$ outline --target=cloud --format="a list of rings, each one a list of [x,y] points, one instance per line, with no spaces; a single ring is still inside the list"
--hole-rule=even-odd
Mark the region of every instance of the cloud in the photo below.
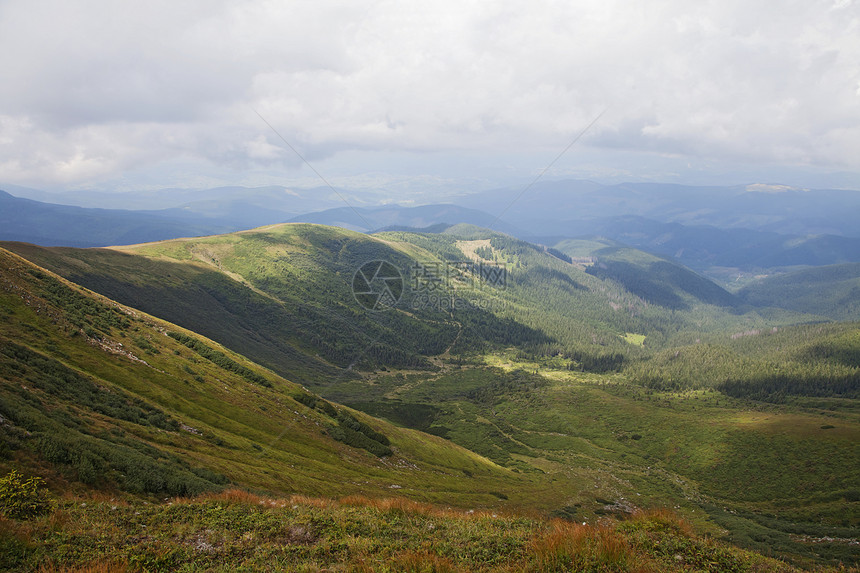
[[[224,165],[240,174],[262,169],[293,173],[302,163],[255,114],[256,110],[312,162],[351,152],[478,153],[487,156],[544,150],[549,158],[604,109],[608,111],[578,145],[596,154],[637,153],[643,157],[675,157],[679,160],[822,167],[860,172],[860,9],[850,1],[791,2],[776,10],[771,2],[635,2],[607,1],[527,3],[464,0],[429,3],[329,1],[120,2],[32,0],[0,3],[0,69],[4,69],[4,88],[0,93],[0,182],[83,184],[184,157],[222,173]]]

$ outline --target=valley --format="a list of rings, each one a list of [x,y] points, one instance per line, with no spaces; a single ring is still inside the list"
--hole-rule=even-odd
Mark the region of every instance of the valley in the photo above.
[[[3,242],[7,264],[4,327],[4,429],[11,437],[4,458],[48,470],[53,486],[82,493],[91,488],[148,496],[183,495],[238,486],[273,495],[396,496],[468,510],[531,512],[597,527],[650,509],[670,508],[702,534],[801,565],[856,563],[860,473],[860,339],[857,324],[830,322],[824,315],[761,304],[729,292],[679,264],[627,247],[592,241],[559,243],[557,252],[478,227],[460,224],[437,233],[390,231],[369,235],[319,225],[287,224],[231,234],[104,249],[51,248]],[[364,309],[353,294],[353,276],[362,263],[387,260],[399,270],[403,290],[397,303],[378,312]],[[124,417],[97,401],[82,410],[75,395],[50,390],[57,377],[116,389],[141,412]],[[135,446],[155,477],[131,477],[112,451]],[[36,402],[20,386],[45,388]],[[80,448],[100,452],[91,459]]]
[[[768,2],[271,2],[130,2],[0,2],[0,403],[0,573],[860,573],[860,0],[796,1],[788,10]]]

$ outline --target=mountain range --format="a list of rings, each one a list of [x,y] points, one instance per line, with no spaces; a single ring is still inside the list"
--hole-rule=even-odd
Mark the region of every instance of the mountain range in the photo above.
[[[370,496],[402,495],[412,500],[489,512],[525,512],[587,524],[616,523],[654,507],[672,507],[700,533],[809,567],[858,563],[860,456],[860,325],[858,273],[849,233],[831,238],[782,235],[760,226],[742,231],[668,220],[648,211],[588,221],[605,232],[553,235],[533,217],[545,208],[518,204],[509,226],[472,206],[343,208],[290,217],[330,223],[284,222],[240,231],[95,248],[8,241],[0,243],[0,471],[16,467],[47,478],[52,489],[74,495],[89,491],[154,503],[165,496],[190,496],[237,487],[273,495]],[[5,197],[24,229],[27,216],[55,216],[37,236],[105,225],[105,236],[126,217],[144,216],[143,227],[171,219],[163,214],[40,205],[30,200]],[[572,191],[547,187],[533,191],[587,196],[607,188],[579,181]],[[743,249],[745,241],[761,241],[760,261]],[[543,241],[529,240],[528,223],[546,231]],[[620,186],[614,197],[654,191]],[[323,525],[307,523],[315,548]],[[764,269],[771,276],[727,280]]]
[[[312,222],[371,232],[386,228],[426,228],[433,225],[466,223],[491,228],[523,239],[552,246],[564,239],[598,235],[675,259],[698,270],[735,268],[749,271],[860,262],[860,239],[855,222],[860,212],[860,192],[838,190],[802,190],[763,185],[717,188],[647,184],[601,185],[585,181],[539,182],[529,189],[501,189],[462,196],[453,204],[413,206],[359,204],[347,190],[338,195],[330,188],[293,190],[280,187],[230,188],[111,194],[92,192],[73,195],[20,192],[57,201],[74,197],[80,205],[73,206],[27,200],[0,192],[0,238],[57,246],[105,246],[229,232],[282,222]],[[349,196],[350,206],[344,206],[343,198]],[[100,209],[80,206],[98,204]]]

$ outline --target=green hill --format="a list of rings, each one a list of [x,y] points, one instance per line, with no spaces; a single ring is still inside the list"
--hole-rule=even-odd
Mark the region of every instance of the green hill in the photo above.
[[[0,434],[0,470],[22,467],[47,476],[54,487],[81,492],[83,487],[156,496],[183,495],[220,490],[231,484],[273,492],[333,495],[386,493],[394,483],[414,498],[461,505],[499,502],[499,496],[487,492],[506,492],[514,499],[523,479],[445,440],[402,429],[319,399],[300,387],[205,338],[87,291],[0,249]]]
[[[389,232],[368,236],[332,227],[304,224],[285,224],[232,234],[108,249],[47,248],[15,243],[4,244],[7,248],[83,286],[207,336],[288,377],[315,384],[334,376],[355,377],[354,369],[366,371],[382,367],[433,370],[431,357],[446,353],[515,346],[530,352],[596,357],[638,352],[622,338],[625,333],[644,334],[646,345],[657,349],[685,333],[766,327],[810,320],[794,312],[741,312],[734,297],[711,282],[678,265],[629,249],[601,249],[601,267],[572,264],[535,245],[477,227],[457,225],[440,234]],[[367,312],[353,294],[353,280],[360,266],[374,260],[390,261],[403,279],[402,297],[392,312]],[[482,270],[504,277],[504,284],[491,285],[479,274]]]
[[[649,303],[675,310],[689,310],[695,303],[703,303],[732,309],[738,307],[740,302],[734,296],[706,278],[677,263],[632,248],[606,241],[582,240],[571,239],[560,242],[555,248],[572,256],[594,258],[594,264],[588,267],[588,272],[597,277],[611,279],[621,284],[629,291]]]
[[[749,285],[738,292],[737,296],[750,305],[779,307],[829,318],[833,320],[860,320],[860,263],[845,264],[817,267],[769,277]]]
[[[358,303],[352,291],[354,274],[364,262],[384,259],[399,268],[407,283],[414,260],[385,242],[340,229],[300,224],[192,240],[181,240],[115,249],[87,249],[42,248],[23,244],[6,244],[11,250],[86,287],[210,337],[285,376],[317,382],[333,376],[354,377],[351,368],[368,369],[381,366],[433,369],[427,357],[444,352],[458,337],[460,330],[481,329],[481,340],[491,339],[505,345],[544,341],[547,336],[533,329],[516,328],[489,312],[473,307],[462,309],[455,323],[440,309],[404,307],[400,312],[370,313]]]
[[[637,333],[646,337],[646,347],[655,348],[674,344],[686,337],[700,333],[798,323],[815,318],[793,312],[745,307],[732,295],[709,280],[681,266],[637,250],[597,240],[583,249],[579,243],[568,254],[574,258],[566,260],[563,249],[549,249],[484,229],[466,225],[456,225],[439,234],[381,233],[373,235],[399,245],[415,245],[443,260],[469,260],[506,266],[507,281],[504,289],[492,292],[495,301],[494,312],[546,333],[553,340],[539,348],[542,353],[636,353],[635,349],[622,341],[624,333]],[[601,261],[633,270],[630,274],[601,272],[593,262],[599,254]],[[664,298],[657,297],[659,304],[641,295],[650,286]],[[569,249],[573,241],[561,245]]]
[[[439,234],[388,232],[370,236],[314,225],[282,225],[235,234],[109,249],[85,250],[8,245],[28,259],[112,298],[205,334],[204,348],[180,336],[161,336],[158,357],[189,353],[207,367],[227,369],[255,396],[277,395],[280,375],[334,402],[356,408],[350,411],[305,393],[297,398],[326,432],[322,439],[351,463],[368,462],[340,481],[352,492],[382,490],[384,481],[413,498],[534,509],[590,523],[653,506],[674,506],[701,531],[803,563],[857,562],[858,497],[860,425],[854,392],[854,324],[786,328],[812,318],[796,312],[722,305],[723,291],[680,268],[649,274],[649,266],[660,261],[630,249],[605,252],[606,261],[629,263],[682,301],[674,308],[645,300],[619,277],[595,276],[580,244],[568,260],[539,246],[474,227],[454,226]],[[379,260],[391,262],[403,281],[398,304],[368,311],[353,293],[360,267]],[[445,450],[420,450],[425,443],[439,449],[453,442],[464,457],[429,480],[407,468],[448,455]],[[289,416],[291,406],[281,410],[274,401],[263,411],[246,402],[234,415]],[[271,382],[271,390],[239,367],[219,365],[215,351]],[[253,486],[277,491],[276,480],[260,469]],[[234,481],[224,468],[262,462],[243,457],[212,467]],[[262,370],[226,350],[238,351],[272,370]],[[384,452],[388,446],[404,460],[392,466]],[[305,479],[312,492],[337,486]],[[405,455],[407,436],[415,439],[412,457]],[[782,375],[803,374],[800,385]],[[466,465],[470,459],[482,469],[480,475]],[[341,411],[370,426],[354,425]]]

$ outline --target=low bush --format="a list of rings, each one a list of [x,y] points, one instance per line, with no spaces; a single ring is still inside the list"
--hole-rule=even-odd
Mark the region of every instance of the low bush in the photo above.
[[[10,518],[22,520],[32,518],[46,513],[52,509],[54,502],[42,478],[38,477],[26,478],[16,470],[12,470],[9,474],[0,479],[0,513]]]
[[[172,338],[196,352],[203,357],[225,370],[235,373],[249,381],[265,387],[272,387],[271,383],[266,378],[250,369],[236,362],[223,353],[213,349],[194,338],[180,333],[172,332],[166,333]]]

